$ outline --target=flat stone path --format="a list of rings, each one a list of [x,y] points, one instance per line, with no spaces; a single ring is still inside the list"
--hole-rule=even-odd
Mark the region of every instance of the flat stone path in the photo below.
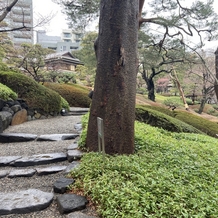
[[[11,133],[4,133],[0,134],[0,143],[4,143],[23,142],[32,140],[43,141],[53,141],[72,140],[72,143],[68,147],[66,152],[48,153],[26,156],[25,155],[19,156],[0,156],[0,179],[11,179],[8,181],[18,180],[23,181],[24,187],[28,180],[36,182],[38,181],[38,188],[30,188],[19,190],[19,188],[15,191],[5,193],[0,191],[0,216],[11,217],[30,217],[27,215],[35,212],[44,210],[50,207],[56,205],[59,215],[53,215],[52,217],[84,218],[96,218],[96,216],[91,216],[87,215],[86,205],[88,204],[88,200],[83,196],[66,193],[67,187],[75,182],[72,178],[67,178],[67,174],[74,168],[79,166],[80,160],[83,154],[78,148],[77,140],[76,139],[81,131],[81,125],[76,123],[75,128],[79,134],[51,134],[38,136],[33,134]],[[43,191],[43,185],[40,189],[40,178],[46,175],[47,176],[61,173],[62,176],[54,182],[53,183],[51,188],[52,192]],[[71,111],[69,115],[79,114],[80,113]],[[82,114],[84,114],[86,110],[81,108]],[[37,215],[38,218],[43,216]],[[22,216],[17,215],[22,213]]]

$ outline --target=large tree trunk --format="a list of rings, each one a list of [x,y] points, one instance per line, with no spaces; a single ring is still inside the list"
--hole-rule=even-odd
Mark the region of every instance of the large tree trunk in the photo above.
[[[134,132],[135,110],[136,84],[136,76],[138,63],[137,56],[138,24],[139,0],[101,0],[100,7],[100,17],[99,34],[98,39],[95,45],[97,57],[97,70],[95,82],[94,93],[91,105],[86,144],[88,149],[91,151],[98,151],[97,121],[97,117],[103,118],[104,124],[105,148],[107,154],[130,154],[134,152]]]
[[[215,91],[217,99],[218,102],[218,47],[217,50],[215,52],[215,64],[216,76],[216,80],[214,86]]]

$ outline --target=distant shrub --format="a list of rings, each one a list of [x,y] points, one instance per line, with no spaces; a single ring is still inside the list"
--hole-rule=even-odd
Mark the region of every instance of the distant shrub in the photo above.
[[[0,84],[0,99],[7,100],[5,101],[12,99],[14,100],[18,97],[16,93],[11,89],[5,85],[4,86],[1,82]]]
[[[178,120],[168,115],[162,113],[158,111],[152,109],[145,106],[141,106],[137,105],[136,108],[136,120],[143,122],[152,126],[158,127],[173,132],[183,132],[194,133],[198,133],[202,134],[202,132],[192,126]]]
[[[217,138],[218,130],[218,123],[213,122],[198,116],[185,111],[175,111],[175,118],[180,120],[188,124],[193,126],[194,127],[210,136],[215,137]]]
[[[166,98],[168,99],[164,100],[163,104],[167,106],[173,110],[178,107],[183,105],[181,100],[177,97],[176,98],[174,97],[169,97],[171,98]]]
[[[62,97],[66,99],[70,106],[75,107],[89,107],[91,102],[91,100],[88,96],[89,90],[86,88],[82,87],[78,85],[70,84],[49,83],[44,83],[44,87],[45,86],[59,93]]]
[[[32,79],[18,72],[7,71],[5,72],[0,72],[0,82],[11,88],[13,91],[17,93],[19,98],[21,98],[27,102],[29,108],[40,111],[41,113],[50,114],[54,115],[60,112],[61,108],[61,97],[58,93],[39,84]]]
[[[217,137],[218,131],[218,124],[214,122],[212,122],[199,116],[189,113],[191,112],[185,111],[171,111],[167,109],[161,107],[153,106],[144,106],[144,108],[149,108],[158,111],[175,118],[183,122],[192,126],[200,131],[205,133],[208,135],[215,137]]]

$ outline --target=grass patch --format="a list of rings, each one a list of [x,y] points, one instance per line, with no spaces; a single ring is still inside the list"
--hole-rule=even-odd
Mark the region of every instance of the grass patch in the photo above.
[[[71,175],[76,181],[73,189],[83,190],[98,206],[98,211],[101,216],[108,218],[120,217],[130,218],[134,217],[138,218],[149,217],[169,217],[173,218],[184,217],[218,217],[218,209],[217,205],[218,201],[217,184],[218,176],[217,172],[218,164],[218,144],[217,139],[204,135],[185,133],[173,133],[136,121],[135,130],[135,143],[138,151],[134,155],[106,156],[106,161],[104,162],[101,155],[97,153],[86,153],[82,159],[80,167],[71,172]]]

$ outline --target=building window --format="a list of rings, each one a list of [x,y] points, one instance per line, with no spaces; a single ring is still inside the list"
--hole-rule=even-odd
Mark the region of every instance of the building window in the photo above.
[[[64,37],[69,38],[71,37],[71,34],[69,33],[64,33]]]

